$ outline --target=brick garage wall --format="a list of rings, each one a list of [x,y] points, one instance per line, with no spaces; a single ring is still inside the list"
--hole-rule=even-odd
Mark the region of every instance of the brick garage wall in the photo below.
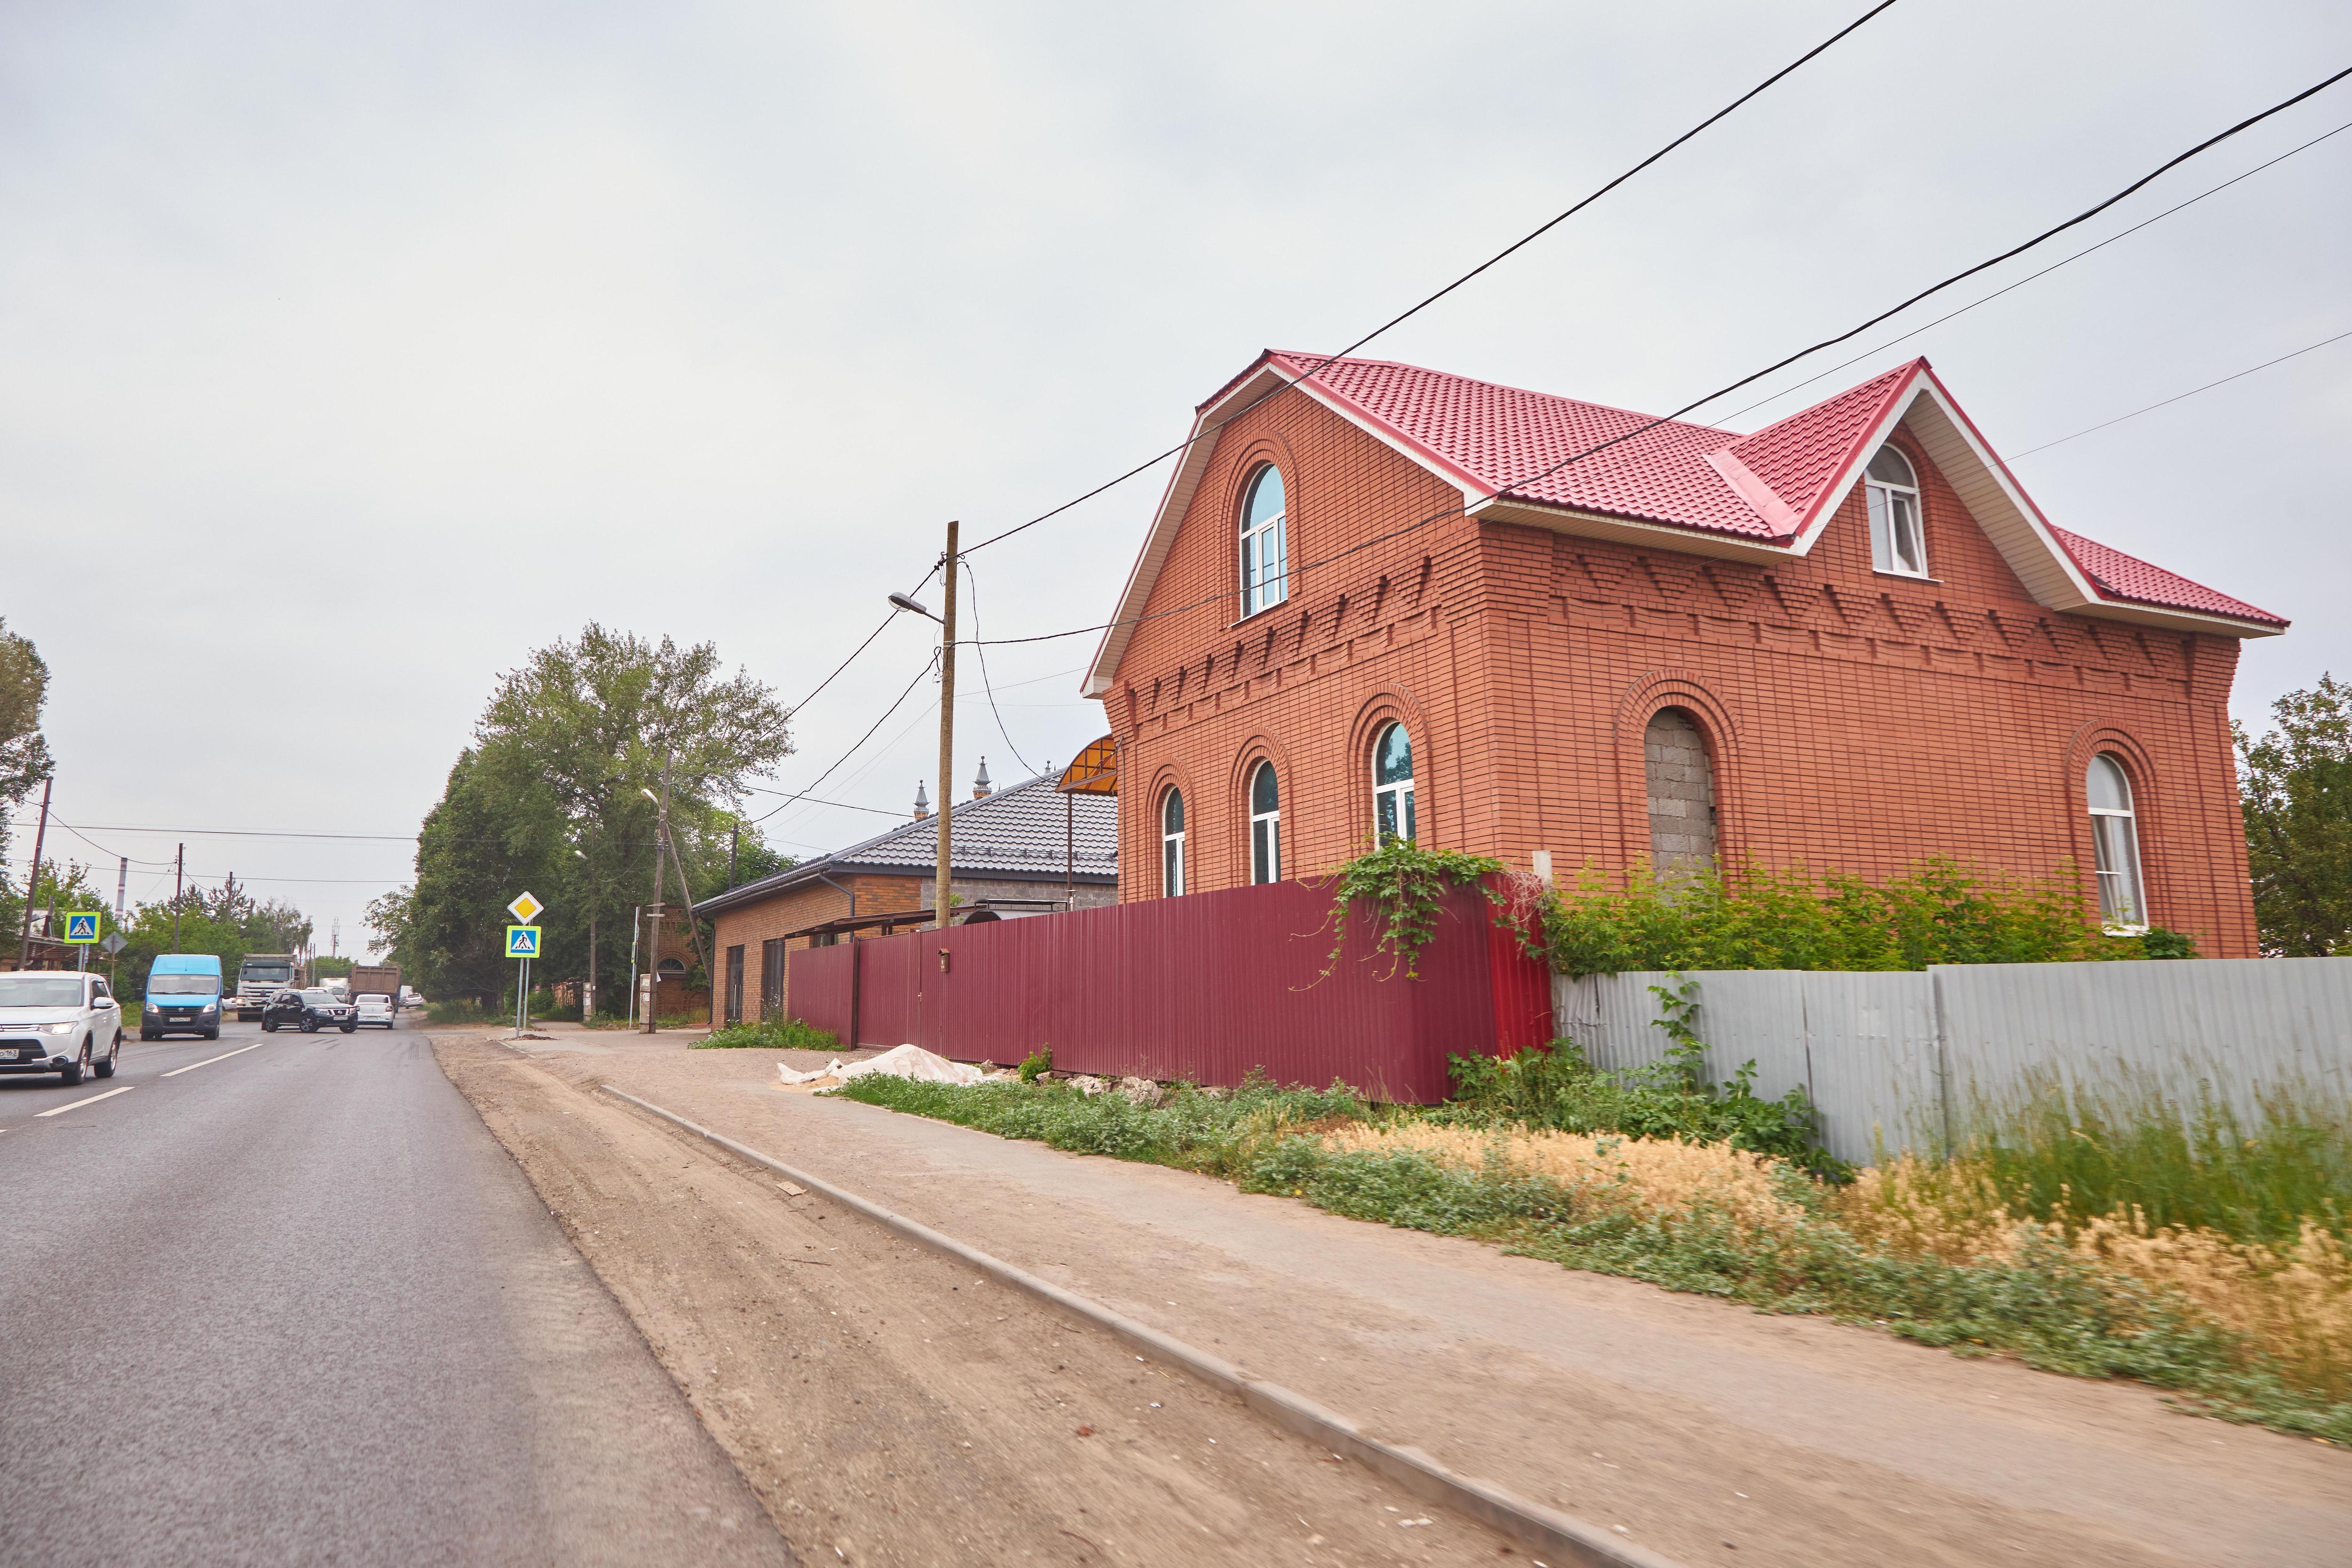
[[[853,890],[857,916],[920,909],[922,882],[912,877],[864,874],[835,877],[832,882],[811,879],[761,900],[721,910],[712,917],[716,933],[712,956],[722,994],[711,999],[714,1020],[722,1008],[727,949],[739,944],[745,948],[745,1017],[759,1016],[761,953],[764,942],[802,928],[851,916]],[[793,951],[811,944],[804,936],[789,942]]]
[[[1274,760],[1282,781],[1286,875],[1336,866],[1370,843],[1370,742],[1385,719],[1406,721],[1414,740],[1419,825],[1425,842],[1489,853],[1521,869],[1548,849],[1559,875],[1621,872],[1651,853],[1644,733],[1661,708],[1691,712],[1710,753],[1722,860],[1835,868],[1878,879],[1937,855],[2035,877],[2072,867],[2089,893],[2092,860],[2082,774],[2095,751],[2116,752],[2132,773],[2151,918],[2195,935],[2210,956],[2253,956],[2254,934],[2226,714],[2237,641],[2056,613],[2036,605],[1916,442],[1895,437],[1921,474],[1930,582],[1874,573],[1862,491],[1853,491],[1806,559],[1758,566],[1443,515],[1459,494],[1304,396],[1274,397],[1225,427],[1147,606],[1104,703],[1122,746],[1122,898],[1160,897],[1159,801],[1171,784],[1185,791],[1191,889],[1237,887],[1247,879],[1245,779],[1259,758]],[[1295,577],[1289,602],[1237,625],[1231,618],[1235,589],[1234,518],[1247,475],[1265,459],[1281,463],[1291,501],[1289,559],[1303,564],[1433,515],[1440,520]]]

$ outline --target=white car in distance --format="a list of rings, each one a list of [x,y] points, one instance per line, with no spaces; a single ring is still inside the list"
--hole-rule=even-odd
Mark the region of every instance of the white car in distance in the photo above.
[[[383,994],[364,993],[355,998],[356,1022],[360,1026],[380,1026],[388,1030],[394,1027],[394,1016],[392,998]]]
[[[88,1071],[101,1079],[113,1077],[121,1043],[121,1011],[102,975],[80,972],[33,971],[0,973],[0,1074],[57,1073],[67,1086],[79,1084]]]

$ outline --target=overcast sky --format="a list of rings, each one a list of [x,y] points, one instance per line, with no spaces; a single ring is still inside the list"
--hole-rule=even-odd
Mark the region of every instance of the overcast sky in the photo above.
[[[1756,5],[128,5],[12,0],[0,16],[0,615],[48,658],[58,815],[97,841],[51,840],[89,861],[167,861],[182,827],[413,834],[500,671],[586,622],[701,641],[796,701],[930,564],[950,515],[971,539],[1045,510],[1181,437],[1192,406],[1265,347],[1337,347],[1552,214],[1835,30],[1864,0]],[[1367,353],[1641,410],[1668,410],[2076,212],[2210,133],[2352,63],[2352,10],[2336,0],[2074,5],[1905,0],[1818,62]],[[2352,131],[1967,315],[1748,414],[1738,397],[1696,416],[1748,429],[1924,351],[1998,449],[2016,453],[2352,328]],[[2352,662],[2344,472],[2352,457],[2352,340],[2017,462],[2053,520],[2294,619],[2290,634],[2246,646],[2239,717]],[[1098,623],[1110,610],[1164,477],[1159,471],[973,559],[982,631],[1009,636]],[[958,765],[1011,782],[1102,732],[1099,707],[1075,695],[1091,636],[993,653],[1003,736],[966,660]],[[353,951],[365,900],[405,877],[404,844],[188,837],[189,869],[299,902]],[[2199,159],[2085,227],[1950,297],[1963,303],[2352,120],[2347,82]],[[803,786],[861,734],[929,656],[929,623],[906,618],[802,715],[780,787]],[[927,686],[819,793],[898,813],[933,765],[936,689]],[[799,805],[768,825],[794,853],[835,847],[887,826],[880,816]],[[133,866],[133,900],[170,889],[154,865]],[[1857,353],[1941,312],[1924,310],[1860,341]]]

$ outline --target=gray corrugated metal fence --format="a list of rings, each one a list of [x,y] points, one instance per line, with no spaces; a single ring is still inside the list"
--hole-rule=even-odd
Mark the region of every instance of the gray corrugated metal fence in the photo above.
[[[1698,972],[1681,977],[1697,984],[1696,1030],[1708,1043],[1707,1068],[1718,1082],[1753,1058],[1757,1093],[1769,1099],[1803,1086],[1821,1112],[1824,1144],[1843,1159],[1868,1163],[1878,1146],[1929,1150],[1945,1144],[1978,1103],[1997,1103],[2048,1074],[2076,1083],[2154,1086],[2187,1103],[2212,1092],[2251,1116],[2262,1091],[2292,1084],[2352,1099],[2352,958],[1938,966],[1923,973]],[[1555,979],[1556,1026],[1602,1068],[1627,1068],[1660,1058],[1667,1046],[1653,986],[1674,984],[1675,977],[1655,972]]]

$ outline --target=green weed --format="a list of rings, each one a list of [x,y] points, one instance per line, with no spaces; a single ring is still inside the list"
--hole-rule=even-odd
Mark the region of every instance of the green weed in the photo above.
[[[724,1027],[696,1043],[694,1048],[787,1048],[828,1051],[840,1049],[838,1036],[797,1018],[776,1020],[752,1020]]]

